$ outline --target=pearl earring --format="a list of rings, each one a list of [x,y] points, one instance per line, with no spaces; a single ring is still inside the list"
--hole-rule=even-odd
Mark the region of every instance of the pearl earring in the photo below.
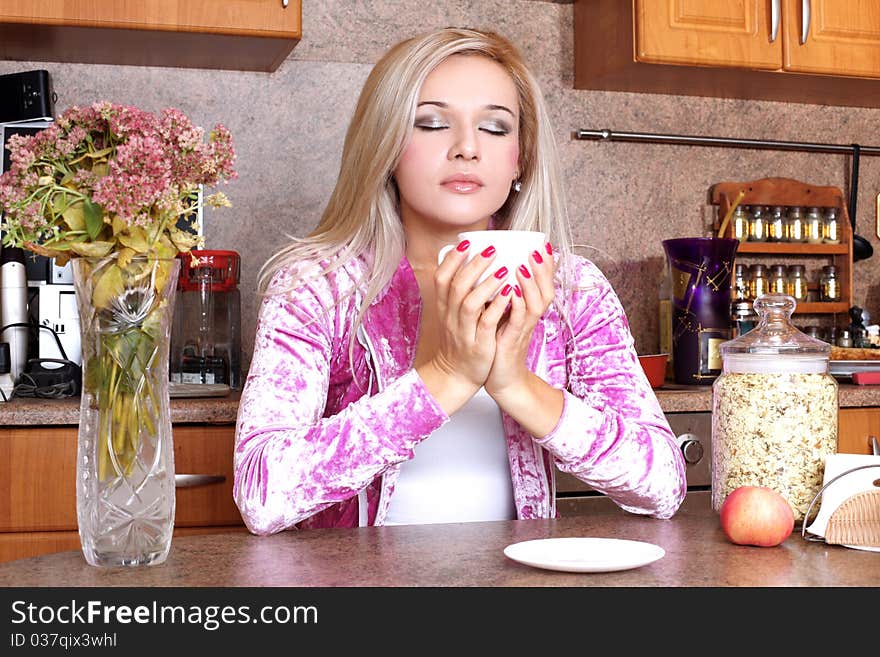
[[[512,188],[514,192],[519,192],[521,189],[522,184],[520,180],[515,180],[512,184]]]

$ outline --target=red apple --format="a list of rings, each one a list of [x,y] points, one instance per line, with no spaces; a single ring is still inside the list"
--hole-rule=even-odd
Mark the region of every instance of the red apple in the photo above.
[[[791,533],[794,526],[794,514],[789,504],[783,496],[770,488],[754,486],[742,486],[732,491],[725,499],[720,509],[720,521],[722,529],[729,540],[735,544],[768,547],[780,545]]]

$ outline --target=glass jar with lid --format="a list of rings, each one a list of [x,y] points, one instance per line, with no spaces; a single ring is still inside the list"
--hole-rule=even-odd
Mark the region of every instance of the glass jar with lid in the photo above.
[[[840,283],[838,278],[836,266],[831,265],[827,265],[822,268],[819,285],[819,300],[825,302],[833,302],[840,301],[841,297]]]
[[[791,318],[797,303],[791,296],[770,294],[756,300],[753,306],[760,320],[754,330],[721,344],[722,372],[713,384],[712,437],[712,507],[718,512],[726,496],[740,486],[761,486],[773,489],[790,503],[797,523],[803,521],[811,502],[822,486],[825,457],[836,452],[838,427],[838,383],[828,372],[830,347],[827,343],[807,336],[792,325]]]
[[[802,242],[806,241],[805,229],[802,208],[796,206],[790,208],[786,220],[786,231],[787,241],[792,242]]]
[[[766,228],[767,240],[773,242],[781,242],[786,241],[785,225],[786,221],[784,207],[782,206],[774,206],[770,211],[766,221]]]
[[[823,217],[823,242],[828,243],[836,244],[840,243],[840,229],[837,209],[832,207],[827,209]]]
[[[769,282],[767,277],[766,266],[757,263],[750,266],[749,293],[749,299],[756,299],[769,291]]]
[[[749,229],[749,215],[745,208],[741,204],[735,208],[732,218],[731,224],[731,237],[741,241],[745,241],[748,239]]]
[[[752,206],[748,218],[748,241],[766,241],[766,225],[765,208],[761,205]]]
[[[740,263],[735,263],[734,278],[732,289],[732,301],[744,301],[750,299],[750,277],[747,265]]]
[[[788,279],[787,266],[780,264],[773,264],[770,269],[768,292],[771,293],[786,294],[787,292]]]
[[[823,219],[818,207],[809,207],[805,215],[804,222],[804,232],[807,243],[822,243],[823,239]]]
[[[790,296],[794,297],[796,301],[803,302],[807,301],[808,291],[808,284],[806,278],[804,265],[792,265],[788,267],[788,280],[786,292]]]

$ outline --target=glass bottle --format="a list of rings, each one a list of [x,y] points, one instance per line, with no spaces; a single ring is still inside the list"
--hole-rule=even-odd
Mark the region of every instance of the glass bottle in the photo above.
[[[836,266],[828,265],[822,268],[819,285],[819,297],[820,301],[829,302],[833,302],[840,301],[841,297],[840,283],[837,274]]]
[[[763,206],[757,205],[752,207],[748,217],[748,241],[766,241],[766,221]]]
[[[788,269],[788,275],[787,294],[793,297],[799,302],[806,302],[808,293],[808,287],[805,275],[805,269],[804,265],[791,265]]]
[[[753,264],[750,268],[750,279],[749,286],[751,299],[756,299],[769,291],[769,285],[766,276],[766,266],[759,264]]]
[[[817,207],[810,207],[806,212],[804,224],[804,230],[806,241],[810,243],[821,243],[823,240],[823,222],[822,215]]]
[[[804,242],[806,238],[805,231],[803,213],[800,207],[795,206],[789,209],[789,211],[786,222],[786,229],[787,241],[792,242]]]
[[[832,207],[827,209],[823,218],[823,241],[826,243],[836,244],[840,242],[840,229],[837,214],[837,209]]]
[[[784,497],[792,508],[797,523],[803,521],[811,502],[822,486],[825,457],[836,452],[838,427],[838,383],[828,372],[830,345],[799,332],[790,322],[798,302],[788,295],[767,295],[753,303],[759,319],[755,330],[720,345],[722,372],[713,385],[712,428],[712,507],[718,512],[726,496],[741,485],[770,487]]]
[[[741,241],[746,241],[748,238],[749,217],[745,207],[740,205],[735,208],[733,216],[731,220],[731,237]]]
[[[744,334],[755,328],[757,321],[757,316],[753,310],[752,303],[748,301],[739,301],[732,304],[731,313],[731,318],[733,326],[733,336],[734,338]]]
[[[734,281],[732,287],[732,301],[744,301],[750,299],[750,279],[748,267],[738,262],[735,266]]]
[[[773,242],[782,242],[786,240],[785,231],[785,219],[784,208],[781,206],[774,206],[771,211],[766,222],[767,230],[767,240]]]
[[[786,265],[776,264],[771,266],[770,271],[769,283],[768,288],[770,293],[787,294],[787,269]]]

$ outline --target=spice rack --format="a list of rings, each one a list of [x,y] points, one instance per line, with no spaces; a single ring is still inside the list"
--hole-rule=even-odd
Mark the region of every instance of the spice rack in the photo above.
[[[837,267],[840,282],[841,298],[835,302],[808,301],[798,303],[795,314],[847,314],[852,305],[852,230],[846,202],[842,190],[831,186],[817,186],[786,178],[765,178],[757,180],[742,182],[723,182],[713,185],[710,191],[711,204],[718,206],[715,228],[716,234],[724,217],[740,192],[744,193],[739,205],[817,207],[821,209],[834,208],[838,209],[840,244],[820,243],[741,241],[737,250],[737,258],[757,262],[768,260],[768,256],[779,256],[790,264],[803,264],[811,261],[820,260]],[[817,289],[816,281],[811,281],[807,288],[815,297]],[[732,237],[732,222],[730,222],[722,237]]]

